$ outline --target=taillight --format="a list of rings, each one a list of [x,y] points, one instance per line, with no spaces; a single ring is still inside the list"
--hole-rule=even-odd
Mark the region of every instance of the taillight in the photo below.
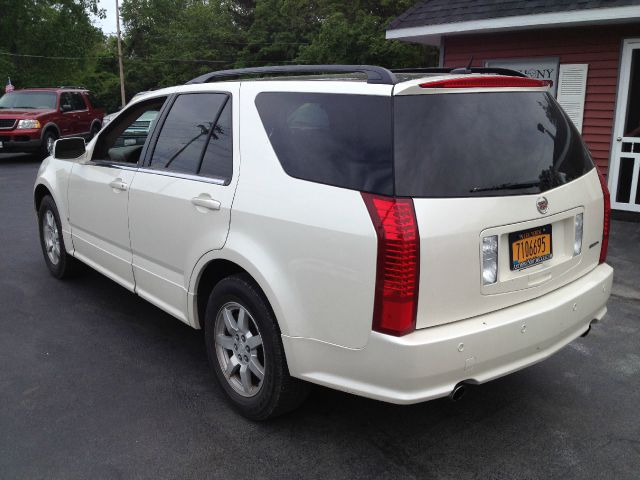
[[[372,328],[376,331],[393,335],[400,336],[415,330],[419,280],[419,239],[418,228],[412,199],[387,197],[361,193],[374,226],[378,239],[376,285]]]
[[[453,78],[422,83],[419,87],[426,88],[497,88],[520,87],[545,87],[551,85],[551,81],[545,80],[540,80],[531,78],[494,75],[488,76],[464,77]]]
[[[610,198],[610,193],[608,189],[606,181],[604,177],[597,167],[596,168],[602,189],[604,204],[604,209],[603,228],[601,248],[599,263],[603,263],[606,261],[610,228],[610,217],[611,213]]]

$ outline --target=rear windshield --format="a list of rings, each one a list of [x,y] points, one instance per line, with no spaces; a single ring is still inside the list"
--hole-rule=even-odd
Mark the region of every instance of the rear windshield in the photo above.
[[[310,181],[379,194],[416,197],[461,197],[519,195],[543,192],[578,178],[593,168],[593,163],[575,127],[550,95],[543,92],[514,92],[429,94],[392,97],[319,93],[265,92],[257,96],[256,105],[269,140],[285,172],[291,176]]]
[[[496,92],[484,93],[430,94],[412,96],[396,96],[394,104],[395,140],[395,179],[396,195],[416,197],[464,197],[532,194],[546,191],[576,179],[593,168],[593,163],[575,127],[550,95],[542,92]]]

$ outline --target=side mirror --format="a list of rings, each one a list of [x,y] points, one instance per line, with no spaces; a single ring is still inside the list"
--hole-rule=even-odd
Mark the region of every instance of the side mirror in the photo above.
[[[60,111],[62,112],[66,112],[71,110],[71,105],[69,104],[62,104],[60,107]]]
[[[58,159],[75,159],[85,154],[86,148],[85,139],[78,137],[73,137],[55,140],[53,151],[53,156]]]

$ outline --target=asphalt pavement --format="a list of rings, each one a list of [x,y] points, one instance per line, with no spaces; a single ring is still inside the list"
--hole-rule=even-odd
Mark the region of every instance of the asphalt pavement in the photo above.
[[[29,157],[0,157],[0,479],[259,479],[263,478],[364,479],[640,479],[640,223],[613,222],[610,261],[616,269],[616,279],[607,317],[585,338],[578,339],[550,359],[515,374],[472,388],[459,403],[443,399],[411,406],[394,406],[318,387],[299,411],[267,423],[251,423],[232,411],[208,369],[202,335],[89,269],[76,279],[60,282],[49,275],[41,257],[31,191],[39,162]]]

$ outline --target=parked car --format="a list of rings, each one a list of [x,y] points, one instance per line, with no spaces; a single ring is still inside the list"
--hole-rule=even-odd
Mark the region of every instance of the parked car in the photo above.
[[[102,126],[103,128],[112,120],[119,114],[119,110],[106,115],[105,115],[102,122]],[[147,91],[143,91],[137,93],[132,97],[130,101],[132,101],[149,92]]]
[[[229,399],[247,418],[266,419],[290,410],[303,401],[309,382],[384,401],[408,405],[448,395],[459,399],[467,384],[480,384],[541,361],[589,330],[593,322],[604,318],[614,270],[606,264],[610,211],[608,191],[573,123],[549,93],[547,83],[500,69],[424,70],[396,73],[374,66],[294,66],[217,72],[198,77],[185,85],[159,90],[129,105],[85,147],[82,139],[58,140],[53,156],[44,161],[35,182],[34,198],[45,264],[57,279],[70,275],[80,260],[204,334],[210,365]],[[123,134],[149,112],[158,112],[143,145],[123,142]],[[320,71],[333,74],[295,78],[290,74]],[[249,74],[274,75],[266,79],[242,79]]]
[[[56,139],[73,136],[82,136],[90,140],[100,129],[104,111],[95,107],[93,98],[88,90],[78,87],[56,87],[54,88],[36,88],[17,90],[7,93],[0,98],[0,152],[18,152],[37,153],[44,158],[52,152],[53,145]]]

